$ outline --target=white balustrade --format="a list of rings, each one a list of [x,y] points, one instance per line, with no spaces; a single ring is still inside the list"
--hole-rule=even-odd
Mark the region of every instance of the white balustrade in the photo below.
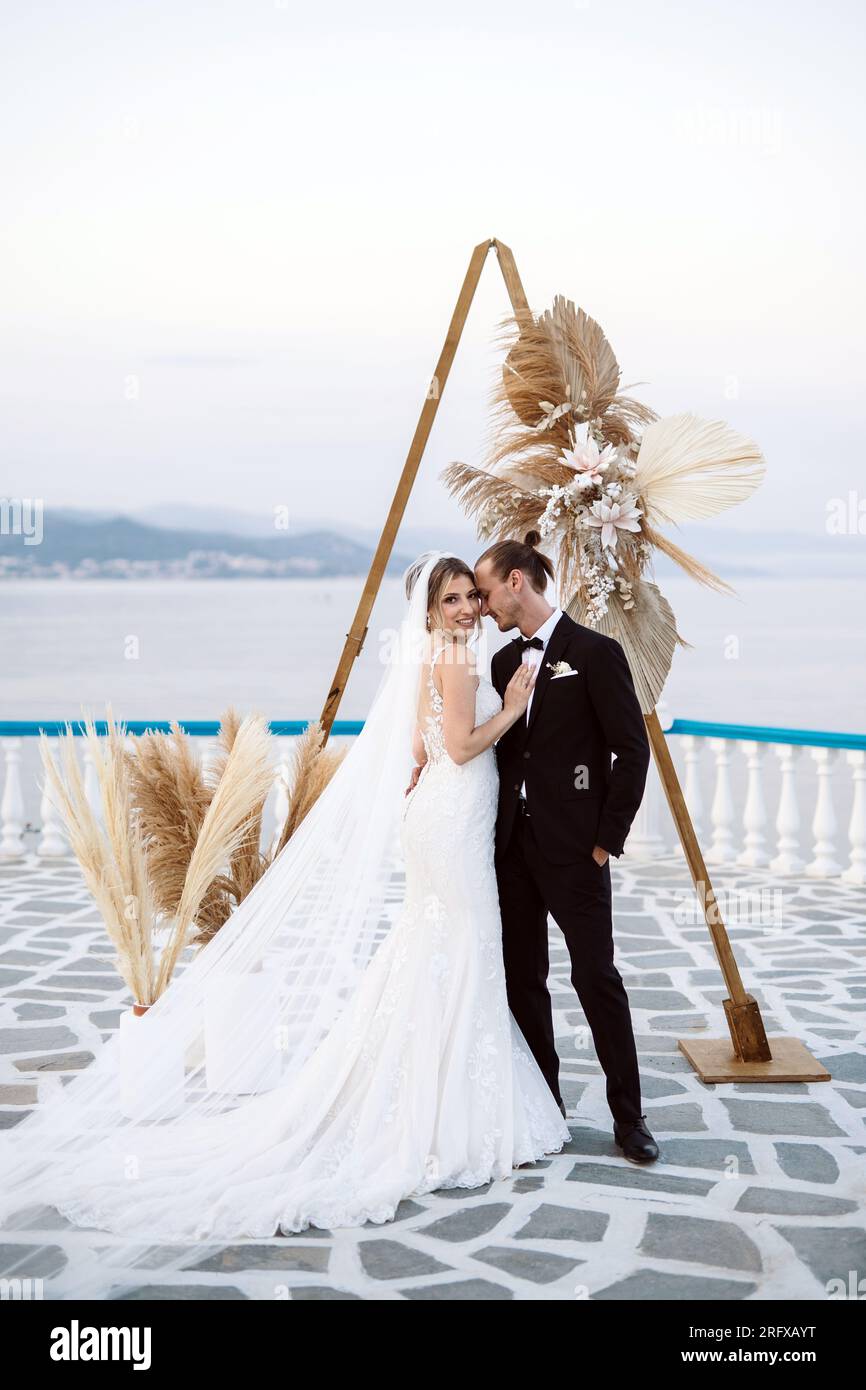
[[[841,876],[844,881],[855,884],[866,884],[866,750],[847,750],[846,763],[853,769],[853,801],[849,827],[849,840],[851,848],[850,863]]]
[[[769,868],[775,874],[839,879],[851,885],[866,885],[866,751],[711,737],[683,733],[667,735],[671,752],[679,766],[686,803],[707,863]],[[0,860],[20,860],[34,851],[42,859],[69,857],[70,851],[62,820],[47,787],[35,738],[0,738]],[[650,765],[644,799],[626,842],[625,861],[655,861],[681,854],[681,847],[654,764]],[[289,735],[278,737],[273,782],[263,817],[263,844],[272,844],[288,812],[288,788],[294,741]],[[100,799],[96,767],[82,740],[76,740],[89,802],[99,811]],[[204,766],[210,765],[216,750],[212,737],[195,740]],[[27,822],[27,807],[39,825]]]
[[[705,740],[702,736],[684,735],[681,739],[685,761],[685,781],[683,790],[691,821],[700,844],[703,825],[703,804],[700,777],[700,767],[702,751],[705,745]]]
[[[780,874],[796,874],[803,870],[803,861],[799,854],[799,839],[800,819],[795,777],[795,764],[801,753],[801,748],[796,745],[775,745],[776,753],[780,765],[781,785],[776,825],[778,838],[776,855],[771,861],[770,868]]]
[[[733,835],[734,809],[730,780],[730,742],[720,738],[712,738],[709,743],[715,754],[716,781],[711,813],[713,837],[708,848],[707,858],[717,862],[732,862],[736,857]]]
[[[656,861],[666,856],[669,852],[664,835],[664,830],[671,821],[663,789],[653,759],[651,759],[643,798],[628,835],[624,849],[624,859],[638,861]],[[663,728],[666,720],[666,703],[661,701],[656,711]]]
[[[42,832],[36,852],[40,858],[62,858],[68,856],[71,852],[61,816],[54,802],[51,788],[43,773],[43,792],[40,803],[40,813],[42,825]]]
[[[812,748],[811,753],[818,773],[818,793],[812,825],[812,829],[815,839],[813,850],[814,857],[806,867],[806,875],[813,877],[829,877],[838,875],[842,870],[835,857],[835,837],[837,825],[833,802],[831,783],[831,772],[836,759],[837,750],[826,748]]]
[[[669,852],[661,833],[662,818],[668,814],[664,796],[655,768],[650,766],[644,796],[640,807],[632,823],[624,848],[624,857],[630,861],[656,861],[666,856]]]
[[[4,746],[4,787],[0,811],[2,822],[0,829],[0,859],[15,859],[23,856],[25,849],[22,837],[24,829],[24,805],[20,769],[22,740],[18,738],[7,738],[3,740]]]
[[[765,832],[767,816],[763,791],[763,764],[766,745],[755,741],[748,741],[743,746],[747,757],[748,773],[747,791],[743,819],[745,834],[745,847],[739,858],[739,862],[750,867],[766,866],[769,860]]]
[[[853,885],[866,885],[866,750],[833,748],[671,732],[667,735],[695,832],[708,865],[737,863],[746,867],[767,868],[777,875],[836,878]],[[683,853],[653,763],[648,776],[645,794],[626,844],[626,857],[638,861]],[[846,849],[843,843],[836,806],[850,802]],[[708,792],[710,809],[706,824],[704,809]],[[812,837],[804,854],[803,835]]]

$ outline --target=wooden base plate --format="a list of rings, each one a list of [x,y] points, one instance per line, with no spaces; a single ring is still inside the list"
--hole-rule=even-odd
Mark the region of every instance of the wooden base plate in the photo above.
[[[781,1082],[809,1082],[831,1080],[830,1074],[797,1037],[768,1037],[772,1058],[764,1062],[744,1062],[737,1057],[729,1037],[714,1039],[678,1039],[678,1045],[704,1082],[711,1083],[762,1081]]]

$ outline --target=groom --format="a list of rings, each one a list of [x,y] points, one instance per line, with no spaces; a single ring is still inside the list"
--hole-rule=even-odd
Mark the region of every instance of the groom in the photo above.
[[[643,717],[623,649],[615,640],[577,623],[547,601],[543,592],[554,571],[550,560],[535,548],[538,533],[528,533],[528,542],[500,541],[484,552],[475,565],[476,586],[482,597],[482,615],[491,617],[503,633],[517,627],[520,634],[492,657],[492,682],[501,697],[521,661],[540,666],[526,714],[496,744],[500,788],[496,833],[496,860],[508,1002],[512,1013],[562,1109],[548,976],[548,914],[552,915],[565,938],[571,961],[571,978],[592,1034],[595,1050],[606,1077],[607,1100],[614,1118],[614,1138],[626,1157],[636,1162],[654,1162],[660,1152],[642,1116],[638,1064],[627,995],[614,961],[609,855],[619,856],[643,795],[650,753]]]

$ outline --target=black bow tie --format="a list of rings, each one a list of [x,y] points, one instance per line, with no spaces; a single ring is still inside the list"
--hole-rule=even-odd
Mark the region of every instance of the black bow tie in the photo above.
[[[531,638],[519,638],[513,639],[518,646],[521,654],[529,647],[536,648],[540,650],[544,650],[544,643],[541,638],[536,636]]]

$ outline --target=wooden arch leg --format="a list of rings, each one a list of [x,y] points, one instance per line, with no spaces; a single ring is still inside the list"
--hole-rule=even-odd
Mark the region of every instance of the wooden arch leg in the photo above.
[[[730,1034],[730,1043],[725,1039],[678,1039],[678,1045],[706,1083],[740,1080],[813,1081],[830,1079],[830,1075],[798,1038],[774,1037],[771,1046],[767,1038],[758,1002],[745,990],[672,759],[657,713],[653,711],[644,718],[659,776],[681,843],[728,993],[723,1005]]]
[[[493,237],[475,246],[431,381],[432,390],[424,401],[412,441],[380,536],[363,591],[320,717],[326,740],[330,732],[353,664],[362,649],[374,604],[430,433],[488,252],[495,249],[514,312],[529,309],[511,250]]]

